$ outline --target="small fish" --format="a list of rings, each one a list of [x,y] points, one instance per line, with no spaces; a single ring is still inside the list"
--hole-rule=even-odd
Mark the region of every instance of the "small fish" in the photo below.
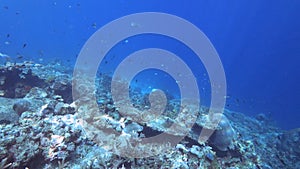
[[[130,26],[133,27],[139,27],[140,25],[140,24],[133,22],[131,22]]]
[[[23,45],[23,47],[24,49],[27,45],[25,42]]]
[[[230,97],[231,96],[227,95],[223,97],[226,99],[229,99]]]
[[[22,59],[24,57],[22,55],[18,54],[17,57],[17,59]]]
[[[4,54],[0,52],[0,57],[8,57],[8,55],[6,54]]]
[[[4,6],[3,8],[7,10],[8,10],[8,6]]]
[[[7,34],[6,37],[9,38],[10,36],[10,34]]]
[[[95,23],[94,22],[91,26],[94,28],[97,28],[97,24]]]
[[[0,57],[5,59],[6,60],[10,60],[10,56],[9,56],[6,54],[0,52]]]

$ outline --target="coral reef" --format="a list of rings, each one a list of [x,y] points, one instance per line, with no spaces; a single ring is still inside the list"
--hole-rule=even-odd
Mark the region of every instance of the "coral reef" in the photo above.
[[[120,108],[113,102],[109,88],[111,77],[104,75],[97,77],[96,92],[90,87],[95,85],[90,83],[82,77],[74,85],[74,101],[72,97],[71,74],[60,64],[41,65],[29,62],[15,64],[8,63],[0,68],[0,168],[6,169],[11,168],[28,168],[32,169],[67,168],[77,169],[86,168],[224,168],[232,169],[237,168],[251,168],[255,169],[274,168],[300,168],[299,129],[284,131],[274,126],[267,116],[260,115],[255,118],[249,117],[241,113],[224,110],[223,114],[214,113],[210,116],[208,108],[204,107],[197,111],[192,103],[180,107],[180,101],[168,96],[167,107],[162,114],[149,113],[150,105],[148,96],[141,93],[139,89],[131,89],[132,104]],[[202,129],[214,131],[212,135],[206,142],[199,141],[199,136]],[[163,142],[143,143],[143,139],[157,136],[165,133]],[[93,103],[90,96],[84,93],[95,93],[97,102]],[[209,124],[216,121],[218,125],[214,128]],[[156,155],[143,158],[139,158],[152,153]],[[191,130],[186,129],[191,126]],[[179,142],[173,141],[179,139]]]

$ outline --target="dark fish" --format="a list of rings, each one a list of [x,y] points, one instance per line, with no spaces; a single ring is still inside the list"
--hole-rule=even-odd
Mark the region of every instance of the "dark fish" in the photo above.
[[[4,6],[3,8],[7,10],[8,10],[8,6]]]
[[[16,11],[15,14],[18,15],[22,12],[19,11]]]
[[[95,23],[94,22],[91,26],[94,28],[97,28],[97,24]]]
[[[23,45],[23,47],[24,49],[27,45],[25,42]]]
[[[10,36],[10,34],[7,34],[6,37],[9,38]]]
[[[18,54],[17,57],[17,59],[22,59],[23,57],[23,56]]]

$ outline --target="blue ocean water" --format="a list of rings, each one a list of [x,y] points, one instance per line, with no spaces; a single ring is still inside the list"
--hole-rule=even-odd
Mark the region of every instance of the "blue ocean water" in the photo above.
[[[226,73],[228,98],[226,104],[226,108],[242,112],[251,116],[261,113],[269,114],[281,128],[289,129],[299,127],[300,93],[300,20],[300,1],[296,0],[284,1],[222,1],[214,2],[205,0],[201,1],[194,0],[186,2],[176,0],[168,2],[162,2],[157,0],[145,2],[134,0],[128,1],[124,0],[112,1],[58,1],[48,0],[44,1],[32,0],[27,1],[1,0],[0,13],[0,52],[4,53],[17,60],[22,56],[24,60],[32,60],[44,63],[54,60],[62,62],[72,67],[76,60],[77,56],[85,42],[93,33],[106,24],[113,20],[126,15],[139,12],[163,12],[179,16],[193,23],[206,34],[218,52]],[[204,104],[209,104],[210,94],[209,80],[201,62],[189,59],[194,54],[183,45],[173,40],[160,36],[146,35],[139,37],[133,37],[119,43],[107,56],[108,66],[104,65],[103,70],[112,72],[120,60],[133,51],[147,47],[155,47],[162,48],[172,51],[183,58],[192,69],[196,72],[201,89],[200,93]],[[136,82],[145,90],[149,90],[153,87],[167,90],[171,93],[178,93],[178,87],[174,81],[162,72],[157,72],[161,78],[152,77],[156,70],[150,71],[137,75]],[[113,59],[115,55],[117,59]]]

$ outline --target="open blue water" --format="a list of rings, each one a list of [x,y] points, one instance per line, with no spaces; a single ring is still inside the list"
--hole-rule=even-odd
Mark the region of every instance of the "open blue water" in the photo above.
[[[139,12],[161,12],[173,14],[183,18],[194,24],[206,34],[218,52],[226,73],[228,92],[226,108],[244,113],[253,116],[260,113],[268,113],[282,128],[289,129],[299,127],[300,109],[300,1],[296,0],[284,1],[262,1],[258,0],[232,1],[216,1],[200,0],[182,1],[176,0],[163,2],[156,0],[144,2],[137,0],[91,1],[85,1],[47,0],[43,1],[35,0],[22,1],[12,0],[0,0],[0,52],[4,53],[17,60],[18,56],[22,55],[24,60],[32,60],[44,63],[53,60],[61,61],[72,67],[81,48],[89,37],[102,26],[113,20],[126,15]],[[137,50],[150,47],[162,48],[173,52],[182,57],[193,70],[198,78],[198,83],[201,89],[200,93],[204,104],[209,104],[210,94],[209,80],[201,62],[190,58],[194,55],[186,46],[166,37],[149,35],[130,38],[119,43],[107,56],[107,65],[101,68],[106,71],[113,71],[117,64],[130,53]],[[149,70],[137,75],[134,82],[146,91],[155,88],[160,88],[174,94],[178,94],[178,87],[172,78],[162,72],[157,72]],[[153,73],[159,75],[153,77]]]

